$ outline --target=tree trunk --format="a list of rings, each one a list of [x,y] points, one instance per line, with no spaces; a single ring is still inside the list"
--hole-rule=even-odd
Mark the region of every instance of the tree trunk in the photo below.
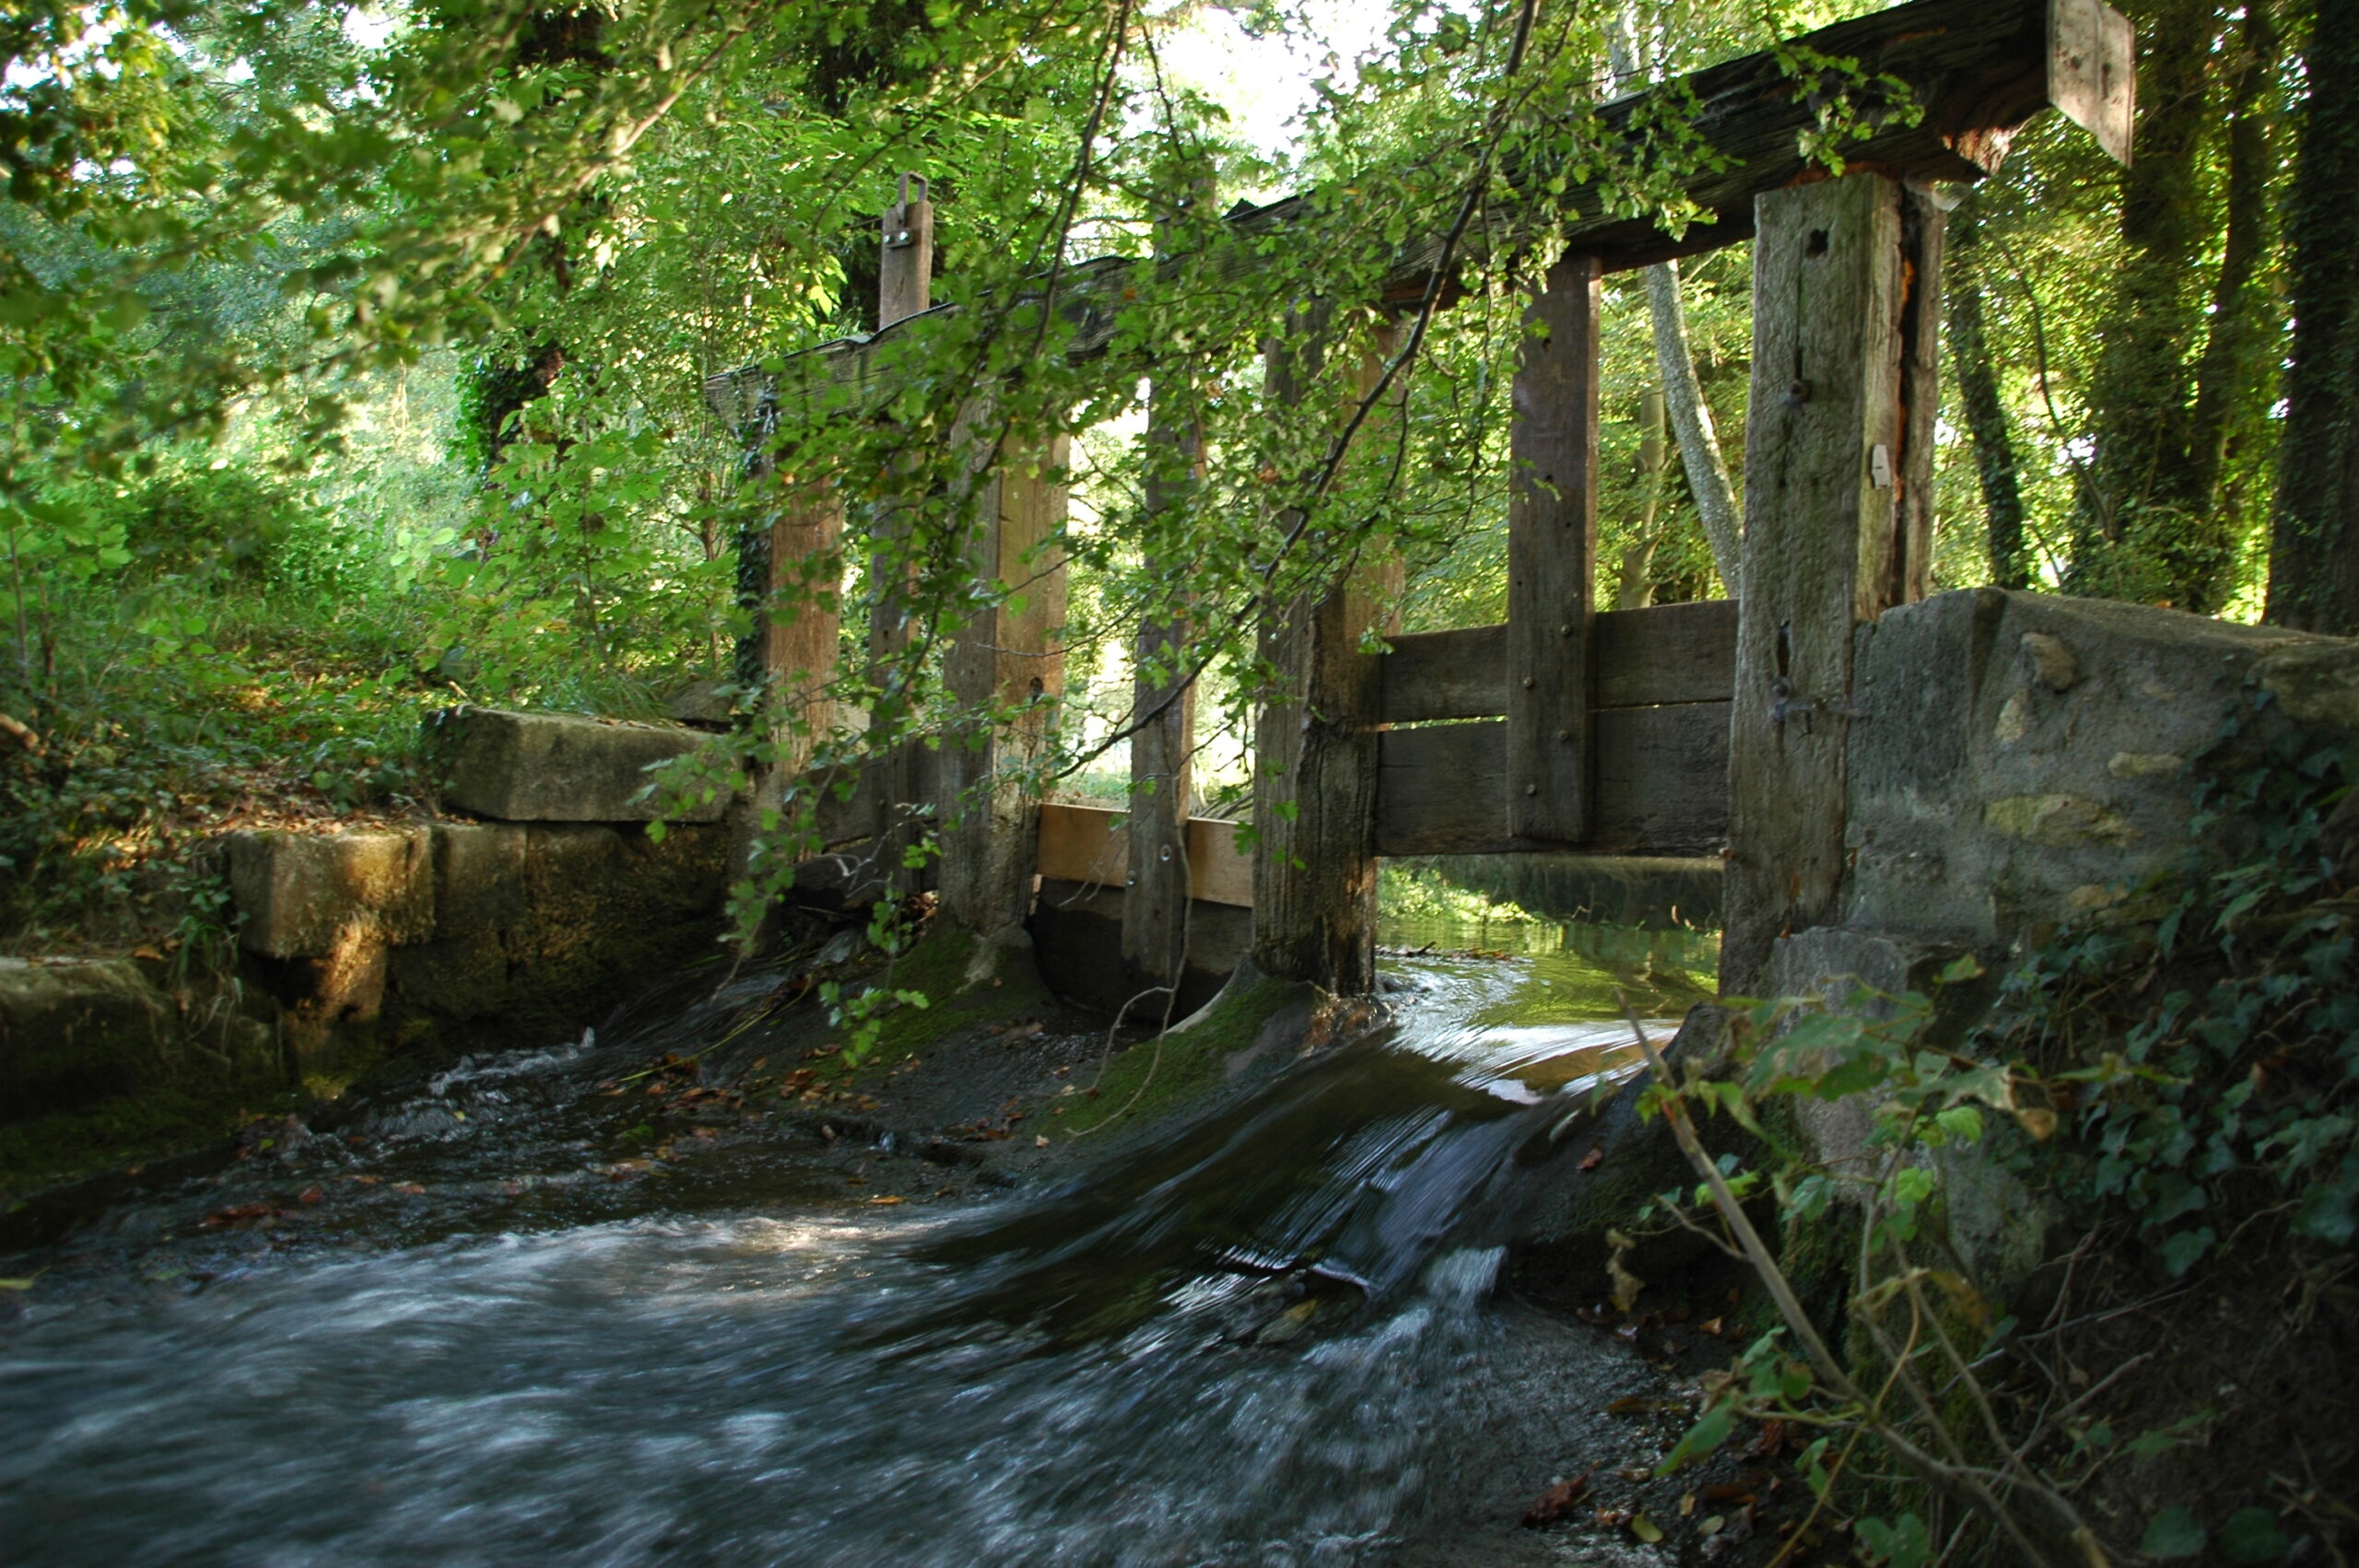
[[[1640,521],[1634,540],[1623,549],[1617,574],[1615,609],[1623,610],[1645,609],[1653,604],[1655,585],[1651,578],[1651,566],[1659,546],[1658,521],[1663,479],[1665,399],[1660,388],[1648,388],[1641,395],[1639,467],[1644,479]]]
[[[2216,6],[2210,0],[2148,0],[2136,18],[2148,45],[2140,63],[2134,165],[2121,174],[2120,248],[2111,298],[2101,323],[2090,398],[2096,451],[2066,587],[2074,592],[2124,592],[2131,588],[2111,549],[2134,537],[2206,533],[2201,501],[2193,489],[2189,360],[2203,326],[2204,292],[2197,282],[2209,233],[2201,180]],[[2176,603],[2193,585],[2174,581],[2164,591]]]
[[[1685,324],[1677,262],[1672,260],[1643,269],[1659,367],[1669,416],[1679,444],[1683,463],[1715,565],[1729,597],[1742,598],[1741,515],[1708,406],[1699,388]],[[1637,20],[1630,5],[1618,6],[1609,18],[1607,42],[1611,68],[1625,86],[1634,86],[1641,73]]]
[[[2285,389],[2287,411],[2283,439],[2266,618],[2273,624],[2342,636],[2359,635],[2359,29],[2330,20],[2322,6],[2306,57],[2308,89],[2288,212],[2292,307],[2296,324]]]
[[[1696,500],[1696,517],[1703,520],[1703,537],[1713,545],[1713,564],[1732,600],[1743,597],[1743,556],[1735,486],[1729,483],[1729,462],[1719,454],[1719,431],[1713,429],[1713,405],[1703,401],[1703,388],[1696,380],[1696,357],[1686,344],[1686,310],[1680,301],[1680,263],[1662,262],[1647,269],[1647,313],[1654,318],[1654,359],[1663,374],[1663,406],[1670,414],[1670,429],[1680,438],[1680,464],[1686,469],[1686,486]]]
[[[1643,269],[1667,411],[1681,451],[1682,460],[1716,567],[1730,597],[1742,597],[1741,515],[1710,412],[1696,378],[1684,320],[1677,263],[1667,262]]]
[[[2271,244],[2271,189],[2274,179],[2269,99],[2278,63],[2278,40],[2269,0],[2247,0],[2231,94],[2225,164],[2225,223],[2222,263],[2213,287],[2205,349],[2197,369],[2190,430],[2189,486],[2203,527],[2174,537],[2177,548],[2165,554],[2166,568],[2184,586],[2183,608],[2214,614],[2235,595],[2235,563],[2247,531],[2224,480],[2229,459],[2253,424],[2269,371],[2265,347],[2271,300],[2257,275]]]
[[[1948,325],[1966,424],[1974,444],[1976,465],[1986,514],[1986,537],[1992,581],[2004,588],[2026,588],[2030,575],[2025,551],[2025,516],[2016,456],[1989,342],[1979,272],[1978,219],[1969,205],[1953,216],[1951,234],[1954,254],[1960,263],[1950,300]]]

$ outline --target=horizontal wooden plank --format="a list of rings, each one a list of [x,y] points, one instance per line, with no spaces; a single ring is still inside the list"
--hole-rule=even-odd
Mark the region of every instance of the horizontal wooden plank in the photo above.
[[[1846,158],[1895,176],[1950,181],[1977,179],[1999,166],[2015,128],[2048,106],[2050,4],[2085,6],[2087,0],[1918,0],[1820,29],[1797,41],[1808,53],[1859,63],[1866,81],[1887,76],[1900,82],[1920,113],[1869,115],[1869,135],[1843,148]],[[1569,249],[1597,253],[1612,272],[1749,240],[1755,195],[1788,185],[1812,170],[1796,135],[1816,124],[1819,93],[1797,90],[1787,51],[1763,51],[1599,107],[1604,135],[1627,137],[1631,158],[1644,163],[1652,119],[1665,110],[1694,127],[1719,156],[1694,170],[1682,193],[1707,216],[1674,238],[1625,209],[1610,185],[1579,184],[1548,201],[1551,237]],[[872,336],[829,344],[787,358],[781,375],[749,368],[709,379],[706,394],[716,411],[741,419],[768,399],[799,410],[871,402],[890,388],[904,347],[929,335],[946,306],[909,318]],[[1140,262],[1110,257],[1062,270],[1052,305],[1067,356],[1078,359],[1103,352],[1116,336],[1123,295]],[[1233,215],[1228,234],[1211,255],[1165,263],[1175,274],[1184,265],[1215,288],[1246,276],[1334,196],[1310,192]],[[1423,298],[1444,252],[1444,221],[1437,203],[1432,228],[1400,247],[1378,292],[1387,301],[1408,304]],[[1558,153],[1539,146],[1504,174],[1511,190],[1541,190],[1562,178],[1570,160],[1599,166],[1589,122],[1568,116]],[[1537,238],[1521,203],[1510,195],[1494,205],[1487,227],[1501,252],[1526,247]],[[1480,247],[1467,235],[1454,252],[1459,263],[1480,263]],[[1017,305],[1013,324],[1029,337],[1028,305]]]
[[[853,764],[813,771],[793,782],[792,798],[798,802],[816,795],[816,826],[822,848],[831,850],[875,836],[883,822],[883,803],[877,792],[882,770],[865,765]],[[933,800],[939,754],[920,742],[912,742],[916,800],[907,804],[922,810]]]
[[[1253,901],[1253,869],[1250,852],[1240,852],[1234,841],[1238,825],[1226,819],[1190,818],[1187,827],[1187,847],[1190,859],[1190,895],[1200,902],[1250,907]]]
[[[1498,852],[1534,846],[1516,843],[1508,833],[1506,803],[1506,724],[1497,720],[1383,731],[1379,736],[1376,824],[1376,852],[1384,856]]]
[[[1151,991],[1154,983],[1133,968],[1121,954],[1121,937],[1128,889],[1042,878],[1029,924],[1040,975],[1054,992],[1113,1012],[1129,1003],[1133,1021],[1153,1023],[1168,1013],[1176,1022],[1209,1001],[1250,947],[1254,916],[1250,908],[1194,899],[1189,906],[1185,965],[1176,999]]]
[[[1112,809],[1050,802],[1042,805],[1036,868],[1044,879],[1124,888],[1128,884],[1129,840],[1127,813]],[[1252,901],[1251,860],[1238,851],[1233,841],[1237,824],[1223,819],[1190,818],[1187,837],[1191,895],[1203,902],[1250,907]]]
[[[1041,877],[1061,881],[1116,887],[1128,884],[1128,836],[1125,813],[1050,802],[1041,806],[1036,867]]]
[[[1387,723],[1496,717],[1506,712],[1507,626],[1496,625],[1470,628],[1395,636],[1381,661],[1380,715]]]
[[[1713,600],[1602,613],[1596,616],[1592,653],[1594,673],[1591,701],[1595,708],[1727,701],[1733,696],[1737,605],[1734,600]]]
[[[1735,601],[1718,600],[1599,614],[1594,619],[1592,708],[1599,708],[1721,701],[1732,697],[1736,616]],[[1488,626],[1394,637],[1382,662],[1381,720],[1396,723],[1496,717],[1507,708],[1507,626]]]
[[[1595,812],[1590,838],[1582,848],[1602,852],[1714,854],[1727,839],[1729,820],[1728,766],[1731,702],[1602,709],[1593,718]]]
[[[1518,838],[1507,830],[1505,728],[1493,721],[1385,731],[1380,737],[1376,847],[1381,855],[1478,854],[1572,847],[1601,853],[1714,853],[1727,836],[1728,702],[1600,710],[1594,718],[1592,784],[1595,804],[1590,838],[1576,847]]]

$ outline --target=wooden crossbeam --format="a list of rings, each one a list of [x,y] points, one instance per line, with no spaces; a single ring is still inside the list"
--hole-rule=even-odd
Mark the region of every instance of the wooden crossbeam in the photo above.
[[[1120,888],[1131,885],[1129,837],[1125,812],[1050,802],[1040,806],[1037,870],[1043,879]],[[1235,847],[1236,823],[1221,819],[1188,818],[1185,832],[1188,893],[1197,901],[1250,908],[1252,903],[1252,859]]]
[[[2134,44],[2125,21],[2098,0],[1919,0],[1813,31],[1793,41],[1806,51],[1856,62],[1869,76],[1897,80],[1922,112],[1910,123],[1896,115],[1841,150],[1848,163],[1898,177],[1934,181],[1977,181],[1998,168],[2019,127],[2052,104],[2061,106],[2118,157],[2126,148],[2134,103]],[[1667,98],[1718,152],[1722,167],[1696,171],[1683,193],[1708,215],[1674,237],[1624,211],[1595,183],[1576,184],[1565,194],[1552,232],[1570,249],[1595,254],[1607,273],[1723,247],[1753,236],[1755,198],[1812,174],[1797,138],[1815,123],[1817,82],[1793,80],[1777,51],[1763,51],[1606,104],[1598,111],[1609,134],[1624,136],[1629,158],[1642,158],[1648,116]],[[708,399],[723,417],[750,415],[763,393],[799,380],[811,394],[829,385],[859,401],[889,386],[899,351],[922,336],[934,310],[865,336],[831,343],[790,357],[780,377],[750,369],[722,373],[707,381]],[[1122,297],[1141,262],[1109,257],[1064,270],[1052,306],[1067,326],[1066,354],[1078,359],[1104,352],[1115,338]],[[1228,238],[1212,256],[1163,264],[1193,266],[1209,286],[1247,275],[1332,198],[1312,192],[1231,216]],[[1379,291],[1398,304],[1422,298],[1442,252],[1440,235],[1417,236],[1401,247]],[[1488,227],[1508,249],[1531,243],[1511,200],[1491,207]],[[1510,172],[1511,185],[1535,189],[1560,176],[1561,168],[1537,163]],[[1568,135],[1566,158],[1594,161],[1593,149],[1572,147]]]
[[[1593,709],[1725,701],[1733,692],[1737,605],[1733,600],[1715,600],[1598,613],[1592,620],[1590,704]],[[1380,720],[1389,724],[1501,717],[1508,710],[1507,627],[1490,626],[1394,636],[1381,663]]]
[[[1717,852],[1728,835],[1728,739],[1731,704],[1722,701],[1594,711],[1593,811],[1587,837],[1576,844],[1525,837],[1511,831],[1508,811],[1508,725],[1496,720],[1439,724],[1384,731],[1379,736],[1376,849],[1382,856],[1499,853],[1574,848],[1599,854],[1708,854]]]

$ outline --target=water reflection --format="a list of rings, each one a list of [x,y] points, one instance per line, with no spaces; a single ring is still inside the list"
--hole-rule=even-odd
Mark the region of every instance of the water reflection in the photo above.
[[[1491,1025],[1573,1024],[1622,1017],[1618,989],[1644,1017],[1675,1017],[1713,994],[1719,954],[1719,932],[1686,929],[1660,930],[1596,924],[1387,915],[1379,926],[1379,943],[1391,955],[1415,956],[1417,964],[1448,973],[1473,964],[1512,958],[1520,981],[1505,995],[1487,1005],[1476,1022]]]

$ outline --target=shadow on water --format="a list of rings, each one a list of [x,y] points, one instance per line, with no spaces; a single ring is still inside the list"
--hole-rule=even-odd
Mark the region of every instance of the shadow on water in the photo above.
[[[24,1310],[0,1331],[0,1532],[10,1563],[1115,1564],[1525,1562],[1512,1519],[1536,1477],[1615,1440],[1598,1430],[1601,1389],[1633,1393],[1653,1376],[1614,1344],[1492,1296],[1520,1168],[1629,1058],[1622,1024],[1572,1018],[1589,959],[1399,960],[1394,1022],[1376,1037],[1309,1058],[1237,1103],[1097,1162],[1048,1191],[926,1212],[793,1202],[793,1176],[771,1168],[768,1199],[725,1187],[609,1217],[587,1204],[535,1229],[511,1223],[518,1177],[596,1168],[584,1106],[619,1047],[581,1046],[467,1066],[353,1111],[347,1135],[483,1186],[475,1229],[361,1235],[354,1250],[256,1260],[189,1291],[135,1279]],[[629,1049],[691,1048],[730,1015],[704,1006],[632,1036]],[[1646,1012],[1675,1016],[1678,994],[1625,968]],[[1496,1524],[1506,1544],[1485,1556],[1468,1544]]]

